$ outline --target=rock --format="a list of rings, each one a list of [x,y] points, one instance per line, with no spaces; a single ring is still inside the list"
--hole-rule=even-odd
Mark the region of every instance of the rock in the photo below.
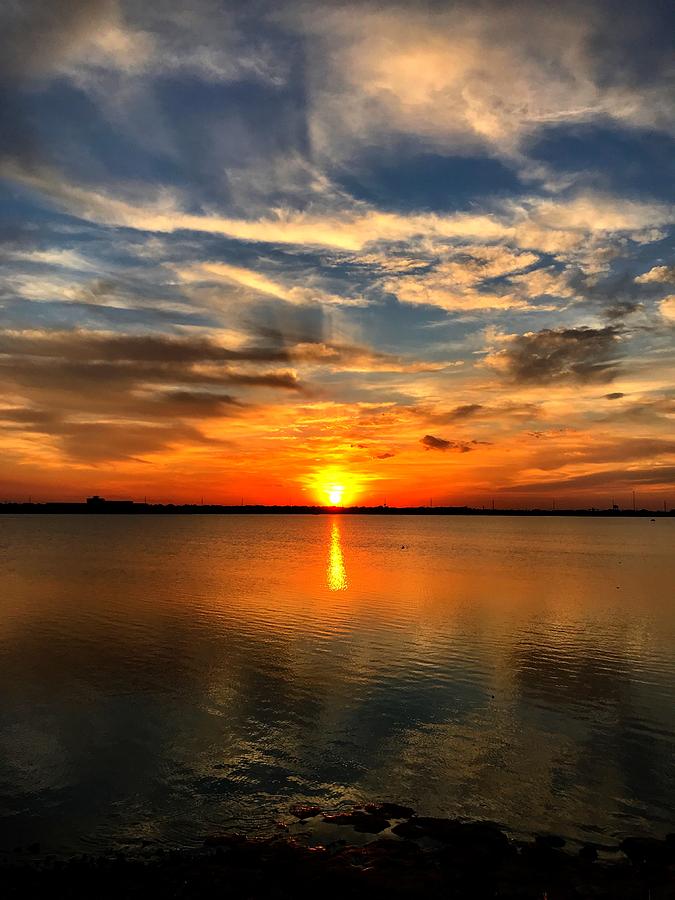
[[[381,816],[372,815],[367,812],[356,810],[351,813],[341,813],[324,815],[323,820],[325,823],[338,825],[348,825],[354,828],[355,831],[363,833],[379,833],[389,827],[389,821]]]
[[[414,820],[422,827],[426,836],[441,842],[446,842],[454,840],[457,836],[460,825],[459,821],[436,817],[418,817]]]
[[[320,815],[322,811],[320,807],[315,805],[299,805],[297,804],[290,807],[290,813],[298,818],[302,820],[314,817]]]
[[[419,838],[424,837],[426,833],[424,826],[419,823],[417,818],[412,818],[409,820],[398,824],[392,828],[392,833],[402,838],[413,840]]]
[[[358,817],[358,821],[354,825],[354,830],[361,833],[368,833],[377,834],[388,828],[390,824],[389,820],[380,816],[370,815],[366,815],[362,817]]]
[[[412,808],[394,803],[383,802],[376,804],[367,804],[364,810],[372,814],[381,816],[385,818],[408,819],[414,816],[415,812]]]
[[[666,865],[669,855],[667,842],[662,842],[654,838],[640,838],[630,837],[625,839],[620,843],[619,848],[628,858],[633,865],[640,866]]]
[[[247,840],[244,835],[233,833],[227,833],[223,834],[210,835],[205,838],[202,846],[211,848],[224,847],[229,847],[246,844]]]
[[[598,856],[597,850],[593,845],[586,844],[580,848],[578,855],[581,860],[588,863],[591,863],[597,860]]]
[[[553,849],[560,849],[564,847],[566,842],[562,837],[554,834],[537,834],[535,837],[535,843],[540,847],[545,847]]]

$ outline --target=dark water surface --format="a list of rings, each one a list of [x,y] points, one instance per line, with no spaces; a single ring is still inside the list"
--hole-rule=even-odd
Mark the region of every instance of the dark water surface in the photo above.
[[[332,806],[379,797],[408,803],[427,814],[495,819],[516,833],[548,829],[575,838],[613,839],[628,834],[663,834],[675,827],[675,520],[618,519],[247,516],[200,517],[0,516],[0,850],[37,839],[47,848],[94,850],[146,839],[184,845],[220,828],[268,829],[297,799]]]

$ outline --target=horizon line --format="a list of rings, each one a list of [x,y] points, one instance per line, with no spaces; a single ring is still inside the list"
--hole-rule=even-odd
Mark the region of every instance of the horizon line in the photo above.
[[[340,514],[345,513],[383,514],[412,513],[428,515],[454,514],[503,515],[507,514],[570,515],[578,514],[589,515],[629,516],[646,515],[671,516],[675,514],[675,509],[671,508],[652,509],[646,507],[620,508],[616,505],[609,507],[561,507],[545,508],[540,506],[520,507],[471,506],[466,504],[452,505],[411,505],[399,506],[387,504],[367,505],[280,504],[250,503],[188,503],[135,501],[130,499],[110,500],[95,496],[79,501],[29,501],[6,500],[0,501],[0,509],[9,507],[13,511],[30,512],[48,508],[52,512],[100,514],[130,513],[134,514],[155,511],[169,510],[173,512],[188,511],[195,513],[225,511],[229,513],[254,512],[299,512]]]

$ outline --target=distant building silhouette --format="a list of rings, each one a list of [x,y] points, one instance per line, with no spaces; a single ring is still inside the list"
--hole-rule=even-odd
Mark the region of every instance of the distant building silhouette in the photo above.
[[[99,509],[102,511],[109,511],[113,510],[118,511],[129,509],[134,506],[134,500],[108,500],[98,495],[94,495],[86,499],[87,506],[91,509]]]

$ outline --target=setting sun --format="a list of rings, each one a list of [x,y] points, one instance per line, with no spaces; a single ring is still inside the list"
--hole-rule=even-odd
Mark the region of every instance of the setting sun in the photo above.
[[[345,489],[343,485],[331,485],[326,488],[326,493],[331,504],[335,506],[341,504],[344,495]]]
[[[306,477],[305,482],[309,491],[321,505],[332,506],[351,506],[361,497],[363,490],[363,475],[347,471],[340,467],[328,467],[316,471]]]

